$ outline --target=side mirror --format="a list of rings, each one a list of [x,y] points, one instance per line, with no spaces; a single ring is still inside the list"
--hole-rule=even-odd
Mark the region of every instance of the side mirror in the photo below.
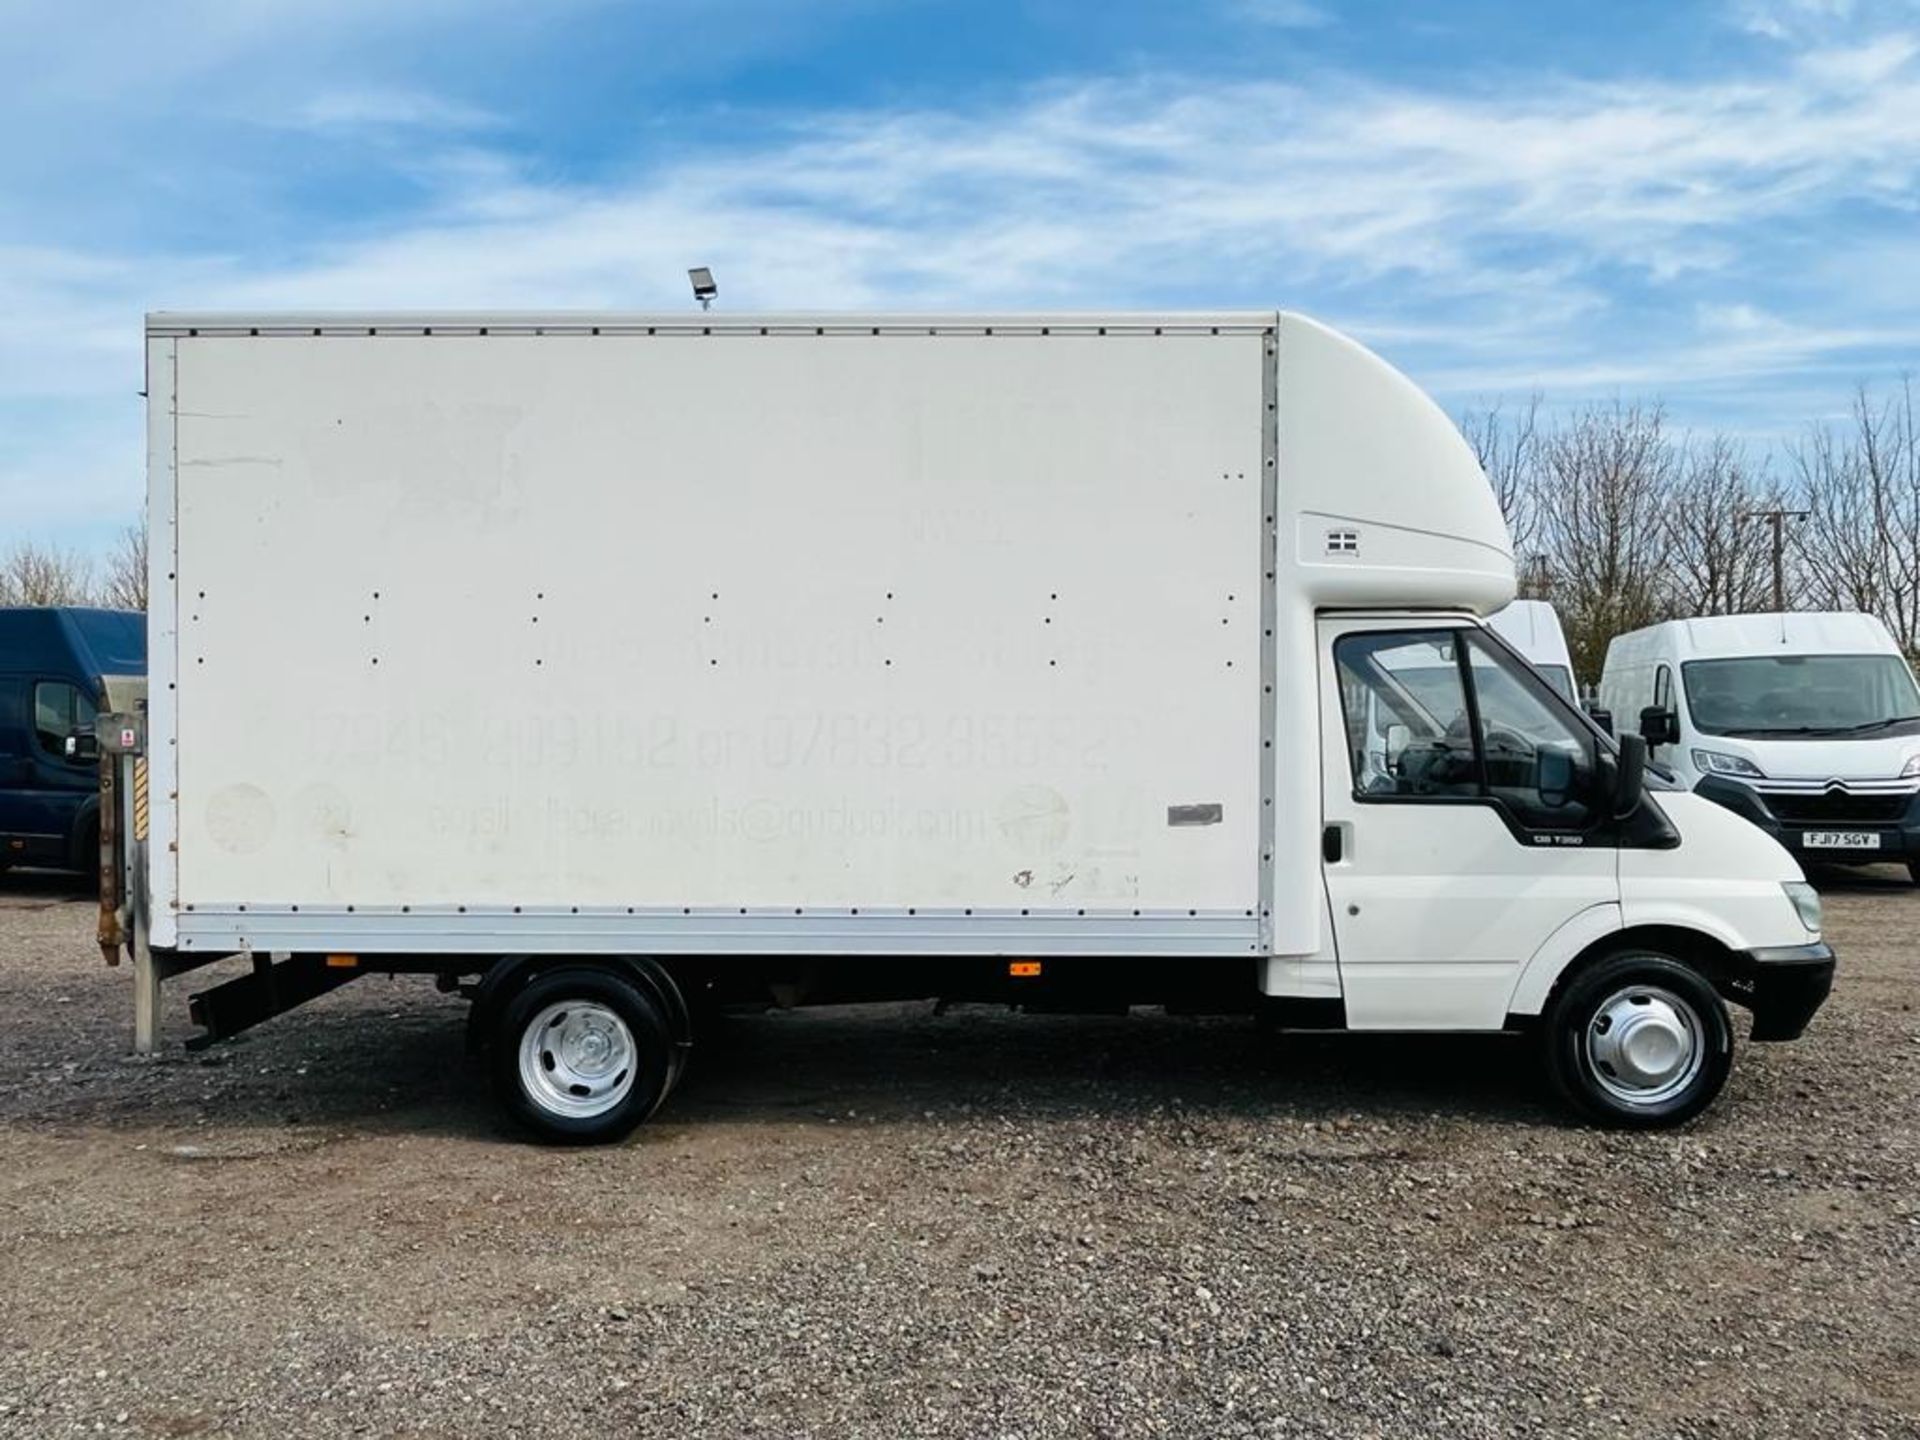
[[[1568,804],[1575,781],[1575,768],[1572,756],[1561,750],[1543,747],[1536,752],[1535,771],[1535,787],[1543,804],[1551,808],[1559,808]]]
[[[64,755],[69,762],[88,763],[96,761],[99,755],[98,737],[89,729],[72,731],[64,740]]]
[[[1612,815],[1615,820],[1624,820],[1635,812],[1644,800],[1647,757],[1647,742],[1642,736],[1629,733],[1618,737],[1619,753],[1612,786]]]
[[[1639,731],[1648,746],[1667,745],[1677,743],[1680,737],[1677,716],[1673,709],[1650,705],[1641,711]]]
[[[1388,724],[1384,734],[1384,747],[1386,763],[1390,771],[1396,768],[1411,738],[1410,728],[1403,723]]]
[[[1614,712],[1596,702],[1588,704],[1585,708],[1588,715],[1596,725],[1609,735],[1615,734]]]

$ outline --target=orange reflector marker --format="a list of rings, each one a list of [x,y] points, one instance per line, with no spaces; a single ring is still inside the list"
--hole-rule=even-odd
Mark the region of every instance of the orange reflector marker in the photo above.
[[[356,968],[359,964],[359,959],[357,955],[349,954],[329,954],[326,958],[325,965],[330,968]]]
[[[1011,977],[1020,978],[1028,978],[1041,976],[1042,970],[1042,965],[1040,961],[1028,960],[1010,962],[1008,972]]]

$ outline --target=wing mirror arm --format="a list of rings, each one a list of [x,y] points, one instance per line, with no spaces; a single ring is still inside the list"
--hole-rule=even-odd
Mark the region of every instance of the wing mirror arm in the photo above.
[[[1610,791],[1612,817],[1616,820],[1625,820],[1641,807],[1646,791],[1647,741],[1640,735],[1629,732],[1618,736],[1619,751],[1612,767]]]

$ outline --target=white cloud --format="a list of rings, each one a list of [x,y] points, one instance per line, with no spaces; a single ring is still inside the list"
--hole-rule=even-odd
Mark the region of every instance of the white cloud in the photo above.
[[[373,87],[327,91],[314,96],[296,109],[292,122],[299,127],[327,133],[403,131],[470,131],[494,127],[500,123],[498,117],[485,110],[423,92],[402,89]]]
[[[698,154],[623,184],[585,188],[541,182],[498,154],[462,147],[436,210],[388,235],[329,247],[303,265],[194,278],[229,303],[476,304],[550,300],[679,303],[678,276],[690,258],[717,264],[733,305],[1093,302],[1206,290],[1208,274],[1260,275],[1276,287],[1414,276],[1426,299],[1582,286],[1584,268],[1621,265],[1663,280],[1735,267],[1760,226],[1791,226],[1819,207],[1865,197],[1910,201],[1920,172],[1920,82],[1911,52],[1879,51],[1877,84],[1854,84],[1856,60],[1819,50],[1765,82],[1542,87],[1508,98],[1470,100],[1348,83],[1339,99],[1282,84],[1084,83],[991,115],[919,111],[835,115],[790,123],[757,150]]]
[[[1904,246],[1863,237],[1849,274],[1846,235],[1813,244],[1815,222],[1839,210],[1920,204],[1920,59],[1903,32],[1806,47],[1763,70],[1711,79],[1576,84],[1543,72],[1472,93],[1387,85],[1331,74],[1302,85],[1170,75],[1054,84],[993,108],[903,108],[768,117],[756,143],[681,151],[679,159],[592,181],[560,179],[519,153],[514,123],[421,88],[372,84],[287,94],[283,120],[335,139],[398,136],[373,162],[421,182],[418,201],[396,220],[320,230],[294,250],[146,255],[40,244],[0,252],[0,400],[94,398],[113,419],[84,434],[49,424],[37,458],[0,462],[0,501],[16,519],[67,526],[74,507],[43,492],[53,446],[73,446],[74,493],[131,509],[138,491],[137,415],[121,413],[139,378],[139,315],[146,308],[687,306],[685,266],[713,264],[728,309],[1049,305],[1293,304],[1315,309],[1415,363],[1418,378],[1444,391],[1713,388],[1887,355],[1920,340],[1920,307]],[[1821,290],[1787,303],[1764,293],[1790,266]],[[1621,294],[1687,294],[1688,300],[1623,315]],[[1883,297],[1868,323],[1846,300],[1854,288]],[[125,442],[117,473],[100,434]],[[1795,236],[1809,242],[1791,262],[1775,256]]]
[[[1872,87],[1886,82],[1903,70],[1920,50],[1920,43],[1909,33],[1881,36],[1861,45],[1821,50],[1809,55],[1803,63],[1804,68],[1823,83],[1836,87]]]
[[[1824,29],[1836,23],[1844,23],[1852,18],[1856,0],[1736,0],[1730,9],[1735,23],[1750,32],[1770,39],[1786,41],[1797,38],[1810,30]]]
[[[1312,29],[1330,24],[1333,17],[1319,5],[1307,0],[1233,0],[1230,11],[1240,18],[1258,24],[1282,28]]]
[[[1803,382],[1818,372],[1849,386],[1860,377],[1854,363],[1827,357],[1866,350],[1911,350],[1920,343],[1920,321],[1900,326],[1816,326],[1764,321],[1745,331],[1736,324],[1674,339],[1647,353],[1623,346],[1611,352],[1527,365],[1477,363],[1458,367],[1439,367],[1426,377],[1435,388],[1452,394],[1542,393],[1575,397],[1624,392],[1658,396],[1687,391],[1743,390],[1755,382],[1793,374]],[[1808,417],[1803,413],[1749,415],[1765,429],[1781,421],[1797,429]]]
[[[1753,336],[1779,333],[1787,327],[1780,318],[1747,301],[1727,304],[1703,304],[1695,308],[1701,331],[1738,336]]]

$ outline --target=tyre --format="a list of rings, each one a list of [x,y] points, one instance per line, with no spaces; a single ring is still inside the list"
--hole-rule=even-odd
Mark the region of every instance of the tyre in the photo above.
[[[516,1120],[546,1140],[568,1144],[608,1143],[625,1137],[662,1103],[680,1069],[668,1019],[655,997],[620,973],[582,966],[569,966],[539,973],[500,1007],[491,1050],[493,1080],[503,1103]]]
[[[1680,1126],[1705,1110],[1721,1091],[1733,1065],[1733,1033],[1726,1005],[1700,971],[1660,952],[1635,950],[1610,955],[1577,974],[1553,999],[1542,1021],[1548,1071],[1558,1091],[1582,1116],[1620,1129]]]
[[[75,870],[83,874],[97,873],[100,867],[100,832],[98,818],[92,820],[79,831],[72,857],[72,865]]]
[[[1920,887],[1920,859],[1910,859],[1906,862],[1910,880],[1914,884]]]

